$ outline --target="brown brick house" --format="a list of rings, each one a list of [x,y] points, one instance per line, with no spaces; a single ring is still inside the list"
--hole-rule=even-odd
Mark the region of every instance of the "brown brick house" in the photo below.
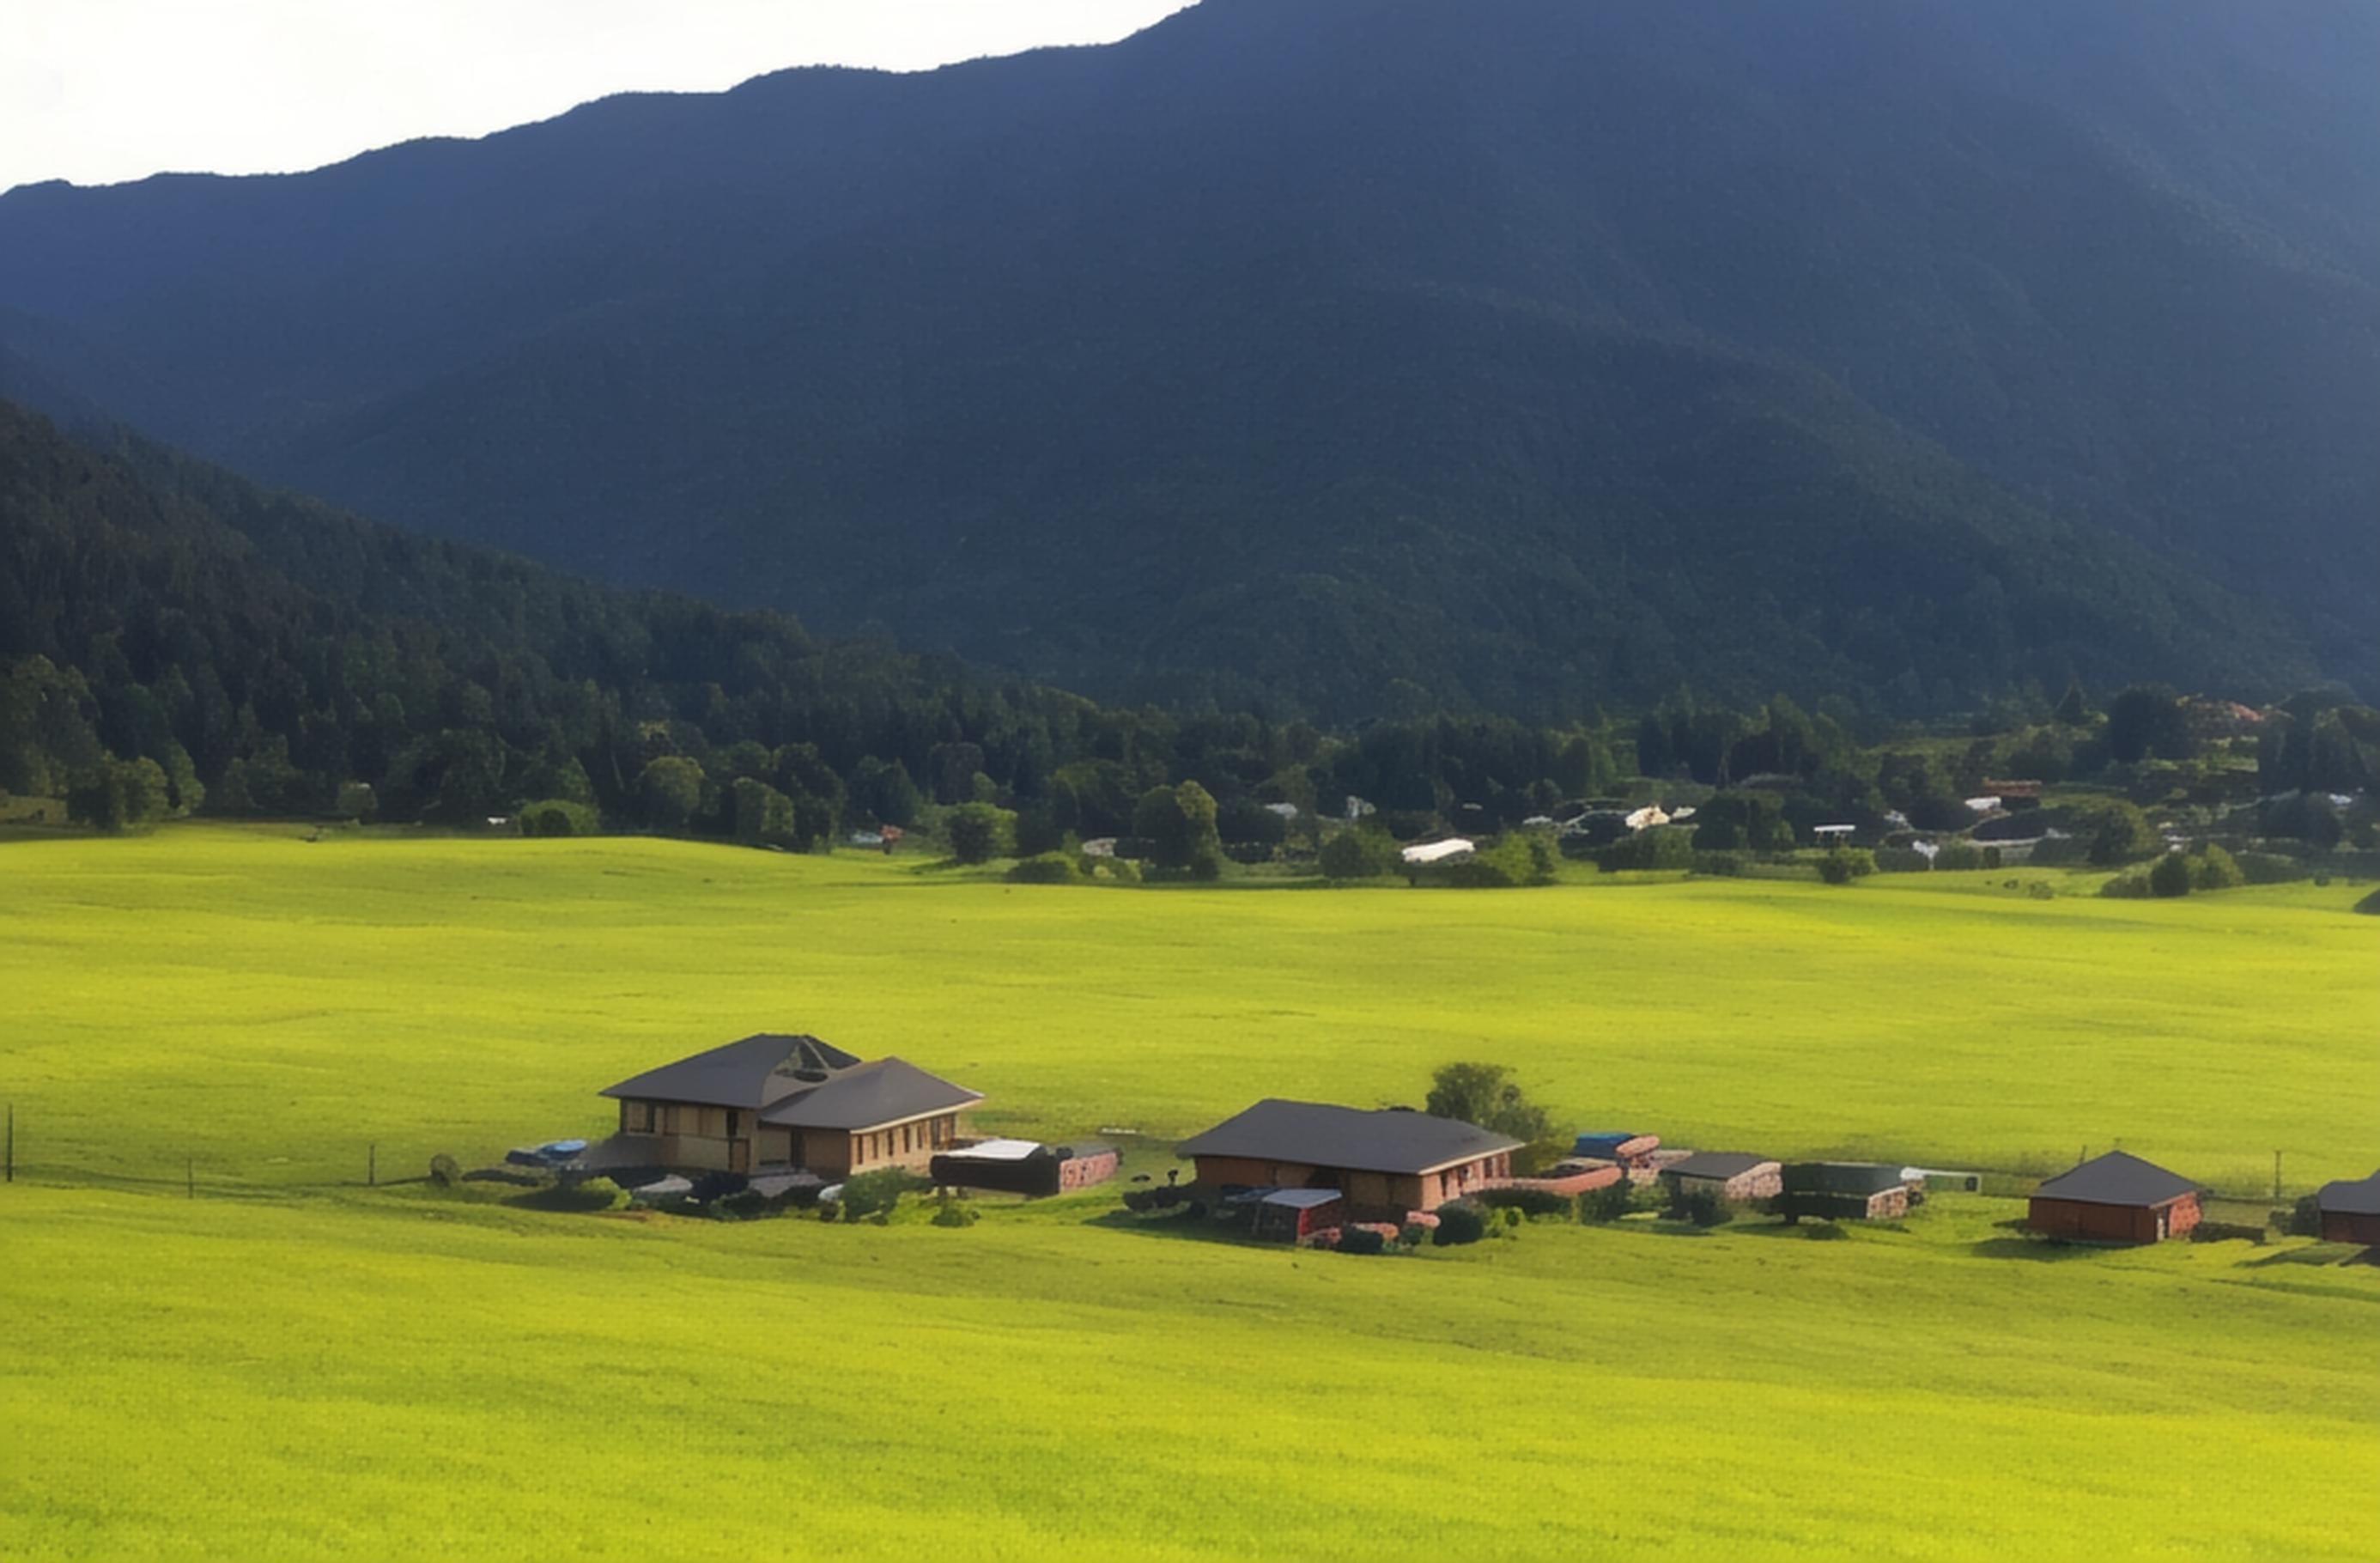
[[[2146,1243],[2184,1237],[2198,1225],[2201,1215],[2198,1189],[2188,1179],[2119,1150],[2093,1159],[2039,1185],[2030,1201],[2027,1226],[2046,1235],[2082,1242]]]
[[[1522,1142],[1470,1124],[1411,1111],[1359,1109],[1269,1098],[1181,1144],[1176,1153],[1194,1161],[1197,1182],[1216,1188],[1336,1189],[1352,1211],[1395,1217],[1410,1211],[1430,1211],[1450,1201],[1500,1183],[1511,1176],[1511,1154]]]
[[[620,1101],[620,1131],[589,1154],[589,1168],[650,1166],[677,1170],[751,1173],[764,1166],[798,1167],[832,1178],[894,1165],[923,1171],[936,1152],[952,1148],[965,1133],[964,1117],[982,1097],[895,1057],[867,1061],[808,1035],[759,1034],[708,1050],[619,1082],[601,1093]]]

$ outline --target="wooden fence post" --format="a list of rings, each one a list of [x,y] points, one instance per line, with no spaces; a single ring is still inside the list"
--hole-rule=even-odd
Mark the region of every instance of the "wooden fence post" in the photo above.
[[[14,1119],[13,1102],[7,1104],[6,1117],[6,1149],[5,1153],[6,1182],[13,1184],[14,1178]]]
[[[195,1200],[195,1183],[194,1156],[186,1157],[186,1199]]]
[[[368,1187],[376,1187],[376,1142],[368,1145]]]

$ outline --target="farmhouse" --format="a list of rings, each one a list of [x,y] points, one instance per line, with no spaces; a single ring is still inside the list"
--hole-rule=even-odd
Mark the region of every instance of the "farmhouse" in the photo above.
[[[1674,1199],[1705,1191],[1724,1201],[1740,1203],[1776,1196],[1781,1190],[1781,1170],[1779,1163],[1749,1153],[1697,1153],[1666,1166],[1658,1177]]]
[[[1511,1176],[1510,1154],[1522,1142],[1467,1123],[1404,1110],[1368,1110],[1269,1098],[1179,1145],[1177,1154],[1194,1160],[1197,1182],[1216,1187],[1338,1190],[1351,1208],[1399,1215],[1409,1211],[1429,1211],[1447,1202],[1499,1183]]]
[[[2197,1187],[2180,1176],[2119,1150],[2101,1155],[2038,1186],[2031,1199],[2027,1224],[2032,1229],[2051,1236],[2083,1241],[2114,1242],[2150,1242],[2182,1237],[2198,1225],[2201,1216]]]
[[[2338,1180],[2325,1185],[2317,1193],[2321,1237],[2328,1241],[2380,1246],[2380,1171],[2362,1180]]]
[[[764,1166],[795,1167],[838,1177],[893,1165],[923,1171],[936,1151],[953,1148],[963,1135],[963,1115],[983,1098],[893,1056],[868,1062],[809,1035],[759,1034],[702,1052],[619,1082],[601,1093],[620,1101],[620,1130],[589,1158],[589,1165],[751,1173]]]
[[[1804,1163],[1784,1165],[1780,1174],[1781,1190],[1791,1215],[1835,1219],[1892,1219],[1907,1215],[1911,1190],[1900,1167],[1871,1164],[1843,1163]]]

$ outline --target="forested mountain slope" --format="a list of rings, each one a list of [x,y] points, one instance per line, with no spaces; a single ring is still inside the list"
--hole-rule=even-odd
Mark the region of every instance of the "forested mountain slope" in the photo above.
[[[479,142],[416,142],[301,177],[21,189],[0,200],[0,339],[53,394],[83,397],[158,433],[393,520],[846,629],[865,625],[1106,694],[1296,698],[1325,715],[1366,714],[1402,698],[1557,713],[1694,687],[1743,702],[1779,687],[1902,712],[1961,707],[2015,681],[2148,678],[2256,695],[2326,672],[2373,677],[2380,500],[2380,10],[2334,3],[1653,5],[1536,0],[1212,0],[1122,44],[988,61],[919,76],[803,69],[714,96],[622,97]]]

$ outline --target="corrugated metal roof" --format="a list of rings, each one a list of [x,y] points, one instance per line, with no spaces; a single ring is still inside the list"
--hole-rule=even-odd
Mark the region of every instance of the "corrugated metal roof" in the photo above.
[[[2131,1206],[2155,1206],[2196,1191],[2196,1185],[2178,1175],[2122,1151],[2112,1151],[2038,1185],[2034,1196],[2082,1203]]]
[[[1267,1099],[1177,1147],[1178,1155],[1208,1155],[1402,1174],[1425,1172],[1518,1147],[1522,1142],[1473,1125],[1421,1113],[1389,1110],[1369,1111],[1330,1105]]]
[[[2358,1215],[2380,1215],[2380,1170],[2361,1180],[2338,1180],[2325,1184],[2317,1194],[2317,1208],[2325,1213]]]

